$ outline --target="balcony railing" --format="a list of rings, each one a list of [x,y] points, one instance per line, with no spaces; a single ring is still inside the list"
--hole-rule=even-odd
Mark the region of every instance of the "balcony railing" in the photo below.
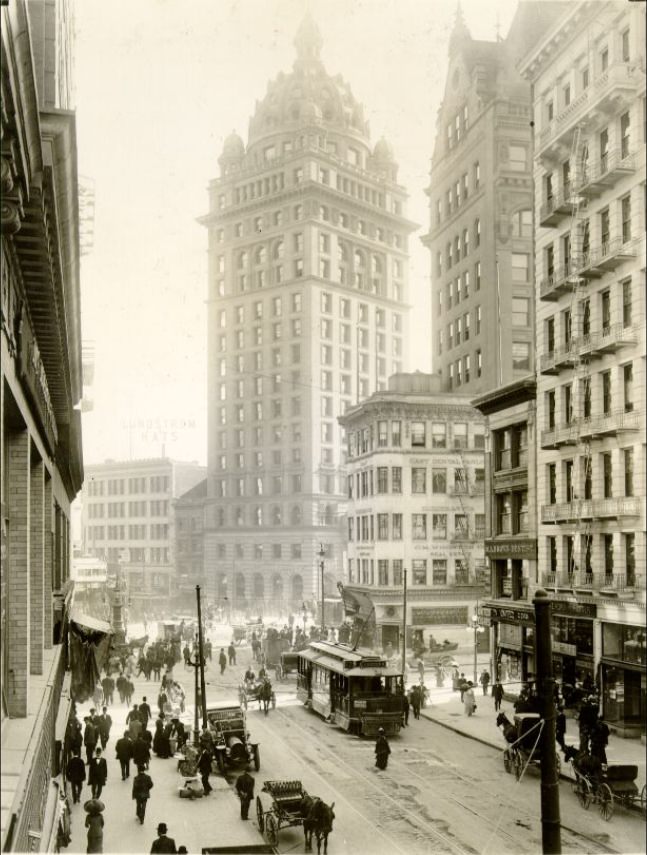
[[[578,277],[591,278],[598,278],[608,271],[613,270],[626,260],[634,257],[636,253],[632,241],[623,242],[619,236],[605,241],[599,245],[591,247],[587,252],[581,254],[574,262],[575,273]]]
[[[607,591],[611,590],[615,592],[632,591],[645,591],[645,575],[640,575],[623,573],[619,574],[609,573],[593,573],[575,569],[571,572],[566,571],[546,572],[541,574],[541,582],[545,587],[554,589],[559,588],[569,588],[582,590]]]
[[[613,104],[616,111],[619,107],[618,101],[626,104],[634,97],[638,86],[644,79],[644,71],[635,63],[618,63],[611,66],[559,114],[540,132],[537,150],[541,156],[549,147],[557,144],[569,147],[577,125],[584,126],[588,123],[592,124],[596,121],[599,111],[603,111]]]
[[[558,224],[561,219],[565,216],[571,214],[574,206],[571,201],[572,193],[570,187],[566,187],[561,193],[557,193],[545,201],[540,209],[539,224],[542,227],[552,227]]]
[[[574,274],[575,260],[571,262],[557,267],[547,276],[540,280],[540,299],[548,301],[557,301],[561,295],[569,292],[573,290],[577,283],[577,278]]]
[[[589,197],[593,197],[602,193],[606,187],[612,186],[619,177],[633,173],[636,168],[636,153],[630,152],[625,154],[620,150],[612,150],[593,164],[589,162],[580,165],[571,183],[573,195]]]
[[[615,519],[628,516],[640,516],[640,499],[636,497],[621,497],[615,498],[577,500],[569,502],[541,506],[541,523],[554,523],[562,521],[570,521],[598,519]]]
[[[552,428],[542,430],[540,440],[541,448],[558,448],[564,445],[571,445],[576,443],[578,439],[578,424],[573,421],[569,423],[563,423]]]

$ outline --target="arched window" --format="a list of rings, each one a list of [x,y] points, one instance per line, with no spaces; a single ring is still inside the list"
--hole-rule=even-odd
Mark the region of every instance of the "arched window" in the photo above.
[[[300,505],[295,505],[291,507],[290,519],[292,525],[300,525],[302,521],[302,510]]]
[[[263,511],[262,506],[256,506],[254,510],[254,521],[257,526],[263,526]]]
[[[248,261],[248,254],[246,250],[242,250],[238,255],[237,265],[239,269],[243,269],[247,267]]]
[[[365,257],[363,252],[358,249],[354,250],[354,264],[356,270],[362,270],[365,266]]]
[[[267,251],[265,246],[261,245],[255,250],[254,261],[255,265],[265,264],[267,259]]]
[[[283,258],[284,254],[284,240],[280,239],[275,242],[273,249],[273,255],[274,259],[279,259]]]
[[[272,507],[272,521],[273,525],[281,525],[282,521],[282,510],[280,505],[276,505]]]

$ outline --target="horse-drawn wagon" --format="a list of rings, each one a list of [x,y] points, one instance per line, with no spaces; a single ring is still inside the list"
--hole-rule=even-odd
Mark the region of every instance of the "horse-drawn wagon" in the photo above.
[[[306,852],[311,849],[313,834],[317,841],[317,852],[320,853],[322,842],[327,853],[327,839],[332,830],[334,815],[334,803],[328,807],[319,797],[311,797],[305,790],[300,780],[279,781],[264,781],[261,793],[269,794],[271,802],[268,808],[259,793],[256,799],[256,811],[259,828],[271,846],[276,847],[278,843],[278,835],[281,828],[302,826],[304,830]]]
[[[642,790],[638,790],[635,782],[638,774],[638,766],[633,764],[610,764],[605,768],[594,758],[582,751],[571,760],[574,776],[573,789],[582,807],[587,810],[592,803],[597,805],[600,815],[604,820],[609,821],[613,815],[616,802],[628,809],[638,801],[644,815],[647,804],[647,785],[643,785]]]
[[[539,769],[541,758],[540,744],[541,726],[541,716],[537,713],[515,713],[514,722],[510,722],[505,713],[500,712],[496,720],[497,727],[501,726],[505,740],[508,744],[503,753],[504,769],[509,773],[514,772],[516,779],[520,780],[525,768],[532,764]],[[560,756],[556,753],[556,769],[558,778],[561,768]]]

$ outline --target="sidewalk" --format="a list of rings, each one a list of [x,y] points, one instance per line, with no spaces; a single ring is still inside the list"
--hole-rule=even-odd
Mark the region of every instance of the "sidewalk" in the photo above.
[[[475,692],[477,712],[469,718],[464,712],[459,692],[452,691],[451,685],[447,688],[430,687],[430,697],[427,707],[421,710],[421,716],[441,726],[495,748],[503,752],[505,744],[501,729],[496,727],[496,714],[494,710],[494,703],[490,695],[483,697],[480,686]],[[623,739],[611,733],[607,750],[608,763],[636,764],[638,768],[637,786],[640,791],[646,780],[646,764],[644,747],[639,739]],[[567,731],[565,740],[567,744],[578,744],[579,738],[577,722],[572,719],[567,719]],[[572,779],[573,775],[570,763],[565,763],[560,750],[561,770],[562,777]],[[501,709],[511,721],[514,716],[513,703],[503,700]],[[409,684],[413,683],[413,674],[410,674]]]

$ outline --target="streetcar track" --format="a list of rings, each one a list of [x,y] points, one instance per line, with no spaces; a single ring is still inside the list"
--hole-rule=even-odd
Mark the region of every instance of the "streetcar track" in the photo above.
[[[576,844],[587,846],[582,850],[588,855],[592,855],[596,852],[618,855],[618,851],[596,838],[560,823],[561,831],[573,838]],[[425,754],[430,755],[433,760],[437,761],[437,765],[451,768],[451,774],[446,777],[451,780],[457,778],[469,785],[482,782],[480,779],[465,775],[452,763],[448,764],[432,749],[422,749],[414,747],[407,747],[407,751],[422,755],[421,761],[429,767],[429,760],[424,757]],[[454,796],[444,793],[444,797],[480,820],[514,845],[518,845],[518,839],[508,831],[497,827],[498,823]],[[409,814],[413,813],[377,785],[375,781],[359,773],[361,777],[370,782],[374,788],[395,804],[398,812]],[[283,719],[306,734],[310,732],[321,736],[321,731],[310,724],[305,726],[290,718],[282,711],[277,708]],[[395,761],[395,768],[403,767],[406,773],[419,779],[426,788],[431,782],[413,769],[407,761]],[[424,818],[424,824],[431,827],[432,833],[457,849],[458,844],[429,824],[440,820]],[[520,806],[514,806],[518,818],[536,824],[537,818],[526,811],[519,817]],[[354,767],[341,758],[335,752],[335,758],[352,770],[356,771]],[[358,748],[366,748],[368,754],[371,746],[360,743],[349,743]],[[335,751],[325,744],[325,749],[329,754]],[[458,849],[462,852],[475,852],[470,846],[468,850]],[[507,806],[503,803],[497,806],[503,811]],[[435,778],[431,783],[442,782],[442,778]],[[591,844],[597,848],[593,849],[585,844]],[[323,749],[318,748],[319,752],[323,754]],[[488,839],[488,846],[493,842]],[[391,779],[392,784],[398,783]]]

